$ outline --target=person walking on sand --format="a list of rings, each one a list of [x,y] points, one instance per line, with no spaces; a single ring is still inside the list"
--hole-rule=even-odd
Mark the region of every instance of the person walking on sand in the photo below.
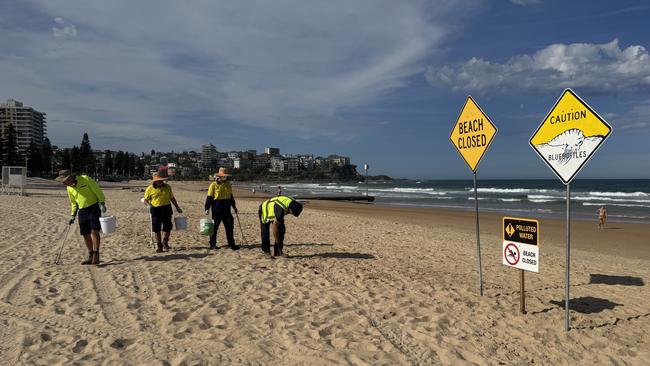
[[[241,249],[235,244],[234,235],[234,219],[231,212],[231,207],[237,214],[238,212],[232,190],[232,186],[228,179],[230,176],[226,168],[219,168],[215,181],[210,184],[204,207],[206,216],[212,209],[212,218],[214,221],[214,231],[209,240],[210,249],[217,249],[216,243],[218,227],[223,222],[229,247],[233,250]]]
[[[67,186],[67,191],[71,205],[71,215],[69,221],[69,225],[73,225],[78,215],[79,230],[84,239],[89,254],[88,259],[80,263],[83,265],[100,265],[100,218],[102,213],[106,213],[105,197],[102,191],[96,182],[90,177],[86,175],[77,175],[72,173],[71,170],[61,170],[55,180]]]
[[[607,214],[605,206],[601,206],[597,211],[599,218],[598,228],[600,229],[604,229],[607,219]]]
[[[274,248],[273,257],[283,256],[283,245],[285,232],[286,230],[284,220],[285,215],[290,213],[297,218],[303,210],[303,206],[293,198],[285,196],[277,196],[263,202],[259,207],[258,212],[261,228],[261,248],[263,252],[270,254],[270,232],[272,232],[274,240]]]
[[[151,229],[154,233],[156,240],[158,253],[163,252],[163,248],[169,251],[169,240],[172,227],[172,203],[178,214],[182,214],[182,210],[179,206],[173,194],[171,186],[164,182],[168,179],[159,173],[155,173],[152,177],[152,182],[146,190],[143,198],[145,203],[149,205],[152,225]],[[161,227],[164,234],[161,242]]]

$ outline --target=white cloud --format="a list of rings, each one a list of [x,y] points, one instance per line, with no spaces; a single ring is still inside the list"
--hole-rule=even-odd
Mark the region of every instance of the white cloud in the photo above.
[[[75,25],[67,23],[63,18],[59,17],[55,17],[54,22],[63,28],[53,27],[52,29],[54,37],[58,38],[67,37],[77,37],[77,29]]]
[[[473,58],[463,64],[439,68],[429,67],[426,74],[427,80],[434,86],[446,86],[456,90],[486,92],[534,92],[557,91],[567,87],[579,88],[584,91],[595,94],[604,94],[625,91],[650,92],[650,56],[644,46],[636,45],[621,49],[616,39],[608,43],[600,44],[577,43],[573,44],[554,44],[529,55],[519,55],[511,58],[505,63],[495,63],[479,58]]]
[[[422,73],[426,66],[424,62],[436,49],[446,34],[446,22],[457,8],[471,9],[471,0],[461,0],[434,6],[425,1],[399,2],[388,0],[305,2],[282,0],[270,2],[248,1],[197,1],[190,4],[176,1],[144,0],[135,2],[127,0],[94,2],[71,0],[54,3],[48,0],[29,0],[32,6],[54,21],[54,41],[37,30],[31,32],[17,31],[0,38],[0,48],[14,50],[12,54],[0,59],[0,83],[11,95],[47,112],[52,121],[87,121],[89,128],[100,129],[100,125],[117,120],[148,127],[147,142],[155,139],[160,128],[172,133],[172,126],[179,123],[178,116],[201,111],[202,115],[214,117],[214,128],[199,137],[204,141],[217,136],[224,138],[219,123],[234,122],[262,130],[274,130],[300,137],[335,136],[348,129],[349,123],[342,116],[348,110],[371,104],[406,83],[409,77]],[[63,122],[52,122],[50,134],[65,130]],[[74,42],[61,42],[61,37],[74,38]],[[133,127],[133,136],[144,132]],[[120,131],[127,134],[128,123]],[[83,37],[76,31],[83,28]]]

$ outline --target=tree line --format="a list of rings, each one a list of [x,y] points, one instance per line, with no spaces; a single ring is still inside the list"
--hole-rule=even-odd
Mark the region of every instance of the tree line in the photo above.
[[[88,134],[84,133],[80,146],[76,146],[59,150],[54,154],[55,160],[60,163],[59,169],[69,169],[74,172],[104,177],[111,176],[143,176],[145,168],[144,162],[132,153],[121,151],[113,152],[107,149],[102,153],[102,157],[98,159],[91,147]]]
[[[29,171],[33,172],[38,175],[42,175],[51,170],[52,154],[52,147],[49,139],[45,138],[40,146],[32,141],[29,146],[26,152],[20,152],[18,144],[18,133],[12,123],[8,123],[5,127],[3,131],[0,135],[0,166],[27,166]]]
[[[45,137],[41,146],[32,142],[26,152],[20,152],[18,145],[18,134],[13,124],[8,123],[0,135],[0,166],[27,166],[28,173],[32,176],[50,176],[55,175],[59,169],[69,169],[75,172],[97,176],[144,176],[145,172],[144,162],[132,153],[122,151],[112,152],[108,149],[103,152],[102,157],[98,159],[92,150],[88,134],[84,132],[80,145],[62,149],[54,149],[49,139]]]

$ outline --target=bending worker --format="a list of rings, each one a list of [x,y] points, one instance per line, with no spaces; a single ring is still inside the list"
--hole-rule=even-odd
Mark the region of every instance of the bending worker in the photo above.
[[[234,235],[234,219],[231,212],[231,207],[238,214],[236,206],[231,184],[228,180],[229,175],[226,168],[219,168],[215,181],[209,186],[208,192],[204,207],[206,216],[212,208],[212,218],[214,221],[214,231],[209,240],[210,249],[217,249],[216,242],[218,228],[221,222],[223,222],[229,247],[233,250],[241,249],[235,244]]]
[[[163,245],[165,250],[169,250],[169,239],[172,226],[172,216],[173,214],[171,205],[173,204],[178,214],[183,212],[179,206],[173,194],[171,186],[165,183],[166,177],[162,177],[159,172],[152,175],[152,182],[145,191],[144,198],[145,203],[150,205],[150,210],[152,226],[151,230],[155,233],[157,248],[156,252],[163,252]],[[161,227],[164,234],[161,243]]]
[[[274,246],[274,256],[283,256],[283,245],[285,230],[284,217],[288,212],[297,217],[302,213],[303,206],[294,199],[286,196],[277,196],[263,202],[260,206],[258,211],[261,227],[261,241],[262,251],[270,254],[270,231],[272,232],[275,243]]]
[[[106,212],[105,197],[98,185],[92,178],[86,175],[78,175],[74,174],[69,170],[61,170],[58,176],[55,180],[62,183],[67,186],[67,191],[71,205],[71,216],[69,220],[69,226],[74,223],[78,213],[79,229],[89,253],[88,259],[80,263],[86,265],[93,264],[98,265],[100,262],[99,250],[100,246],[100,220],[101,214]]]

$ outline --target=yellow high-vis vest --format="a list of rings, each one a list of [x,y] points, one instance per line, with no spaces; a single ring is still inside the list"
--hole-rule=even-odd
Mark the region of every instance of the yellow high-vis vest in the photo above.
[[[285,196],[278,196],[267,200],[262,203],[262,213],[261,220],[263,224],[265,224],[275,220],[275,214],[274,209],[276,204],[283,208],[286,214],[288,212],[288,208],[293,200],[292,198]]]

